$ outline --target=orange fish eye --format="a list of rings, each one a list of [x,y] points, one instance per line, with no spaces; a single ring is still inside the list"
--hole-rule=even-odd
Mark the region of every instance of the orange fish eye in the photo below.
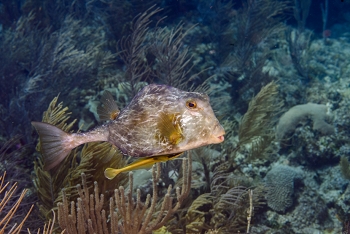
[[[191,100],[187,100],[186,103],[186,107],[190,109],[192,109],[192,110],[197,108],[197,104],[196,101],[189,99]]]

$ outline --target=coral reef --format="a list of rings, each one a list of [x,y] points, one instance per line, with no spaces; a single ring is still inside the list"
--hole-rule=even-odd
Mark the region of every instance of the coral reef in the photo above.
[[[5,183],[6,171],[0,177],[0,234],[7,233],[12,234],[19,234],[26,220],[33,209],[34,205],[33,204],[19,223],[15,223],[14,217],[17,211],[20,206],[23,199],[28,191],[28,189],[24,189],[21,193],[16,201],[14,201],[15,195],[17,188],[17,183],[13,184],[10,188],[9,182]]]
[[[249,156],[250,160],[256,158],[262,157],[269,146],[273,142],[274,137],[271,131],[275,122],[275,116],[278,112],[282,104],[281,103],[276,96],[278,95],[277,86],[274,82],[270,82],[270,83],[263,87],[257,95],[250,101],[249,106],[247,111],[243,116],[239,125],[238,133],[239,141],[236,147],[238,149],[243,146],[250,146],[250,154]]]
[[[51,211],[62,198],[60,195],[61,190],[65,187],[71,199],[77,197],[78,193],[71,188],[78,183],[81,173],[88,173],[88,183],[89,185],[96,181],[100,182],[101,189],[107,194],[114,189],[117,184],[124,185],[126,177],[122,175],[118,176],[118,183],[115,181],[106,181],[102,171],[109,166],[116,167],[123,167],[126,163],[119,152],[107,143],[91,143],[84,146],[78,154],[78,150],[71,152],[70,154],[60,166],[55,168],[52,172],[46,171],[43,168],[43,160],[41,156],[37,157],[39,161],[35,162],[34,169],[35,175],[34,184],[37,191],[40,202],[40,211],[47,220],[51,217]],[[75,122],[67,123],[70,113],[67,113],[68,108],[63,108],[62,103],[57,105],[57,96],[51,103],[48,109],[44,114],[43,121],[54,125],[68,132],[69,132]],[[36,148],[40,151],[40,140]]]
[[[23,208],[23,200],[25,196],[29,189],[24,189],[19,196],[15,202],[13,202],[18,186],[17,182],[10,187],[9,182],[5,183],[6,171],[0,177],[0,233],[2,234],[6,233],[11,234],[16,234],[21,233],[24,224],[28,219],[34,207],[33,203],[24,216],[18,214],[18,210]],[[41,233],[39,228],[36,234],[52,234],[53,232],[55,221],[55,214],[53,211],[53,221],[49,220],[48,224],[45,224]],[[31,234],[30,228],[27,228],[28,233]],[[19,216],[21,219],[18,223],[18,218]],[[62,234],[65,232],[63,231],[60,233]]]
[[[276,165],[266,174],[265,181],[267,205],[271,208],[276,211],[284,212],[293,205],[293,197],[295,186],[296,180],[302,179],[302,172],[295,169],[289,166],[285,165]]]
[[[36,17],[32,14],[20,18],[17,23],[15,28],[4,33],[0,34],[3,42],[0,44],[1,58],[2,63],[0,68],[1,80],[0,90],[2,95],[1,114],[1,127],[5,137],[10,137],[17,133],[21,133],[25,135],[27,143],[30,139],[32,129],[27,119],[39,119],[41,114],[44,110],[42,108],[47,99],[51,99],[58,93],[54,92],[56,87],[60,87],[62,96],[69,97],[75,85],[83,87],[93,84],[99,76],[104,76],[105,71],[111,64],[114,57],[110,52],[103,50],[105,42],[105,38],[92,31],[93,29],[70,17],[66,18],[61,28],[54,32],[50,31],[52,28],[41,29],[33,22]],[[90,44],[86,40],[89,37],[95,44]]]
[[[6,179],[9,183],[0,196],[0,225],[0,230],[7,234],[12,229],[25,234],[28,227],[32,232],[47,223],[42,233],[59,232],[63,227],[72,232],[107,232],[202,233],[347,233],[350,229],[350,165],[350,120],[349,116],[350,96],[350,67],[348,61],[350,51],[349,2],[325,0],[321,2],[308,0],[213,0],[145,1],[129,0],[71,1],[5,0],[0,2],[0,172],[7,171]],[[103,172],[106,167],[121,167],[133,159],[120,153],[108,144],[90,143],[78,148],[57,168],[51,171],[44,171],[42,156],[33,150],[38,138],[30,125],[30,121],[39,121],[45,109],[44,120],[66,131],[76,132],[88,130],[104,120],[98,118],[98,101],[106,89],[116,98],[119,110],[125,107],[139,90],[150,83],[166,84],[190,91],[208,92],[213,110],[226,131],[225,142],[188,152],[192,158],[192,174],[181,170],[181,160],[174,160],[158,166],[157,172],[144,170],[134,172],[131,180],[123,173],[113,181],[105,180]],[[187,187],[177,201],[176,190],[168,186]],[[60,224],[49,222],[56,216],[60,208]],[[16,203],[22,191],[27,191],[20,203]],[[191,183],[182,180],[191,176]],[[131,217],[138,217],[134,223],[130,222]],[[11,208],[18,204],[16,212]],[[82,182],[81,173],[86,174]],[[11,186],[17,186],[16,192]]]
[[[26,221],[25,226],[33,230],[35,230],[43,225],[33,217],[39,213],[37,207],[32,207],[32,204],[37,201],[36,196],[32,187],[32,182],[30,176],[30,172],[33,165],[32,163],[25,160],[33,154],[33,146],[24,143],[21,135],[17,135],[4,143],[0,149],[0,172],[2,173],[6,172],[7,189],[5,188],[1,191],[8,193],[11,186],[17,188],[13,190],[12,196],[12,200],[8,201],[6,206],[2,206],[2,214],[10,213],[11,205],[14,205],[13,199],[18,198],[18,199],[23,195],[18,191],[26,191],[24,196],[22,198],[15,215],[11,219],[7,226],[5,230],[8,230],[12,228],[14,224],[18,224],[22,222],[22,219],[26,216],[29,209],[31,210],[31,214]],[[6,202],[5,198],[6,196],[1,197],[2,202]]]
[[[223,74],[232,85],[239,87],[239,89],[232,89],[231,94],[235,101],[236,106],[241,106],[239,102],[248,102],[257,91],[263,86],[270,82],[273,78],[268,73],[263,72],[263,68],[270,55],[269,44],[275,43],[273,38],[284,30],[284,25],[280,23],[284,16],[283,12],[287,12],[290,7],[286,1],[255,0],[251,1],[246,1],[237,16],[234,27],[235,29],[234,36],[232,39],[232,52],[226,58],[221,66],[221,70]]]
[[[326,122],[327,119],[330,119],[330,116],[327,109],[328,109],[326,105],[317,104],[311,103],[306,104],[294,106],[281,116],[278,123],[276,127],[276,135],[277,139],[282,140],[287,134],[292,132],[297,126],[299,124],[307,118],[311,118],[313,122],[313,130],[318,131],[325,135],[331,135],[335,133],[334,127]]]
[[[182,189],[176,187],[176,195],[177,203],[173,206],[173,199],[171,196],[172,186],[170,185],[161,203],[158,204],[158,200],[157,196],[158,192],[157,185],[161,175],[160,166],[157,170],[155,165],[152,171],[153,195],[148,194],[145,202],[141,202],[141,192],[137,189],[137,197],[135,202],[133,195],[133,173],[129,172],[129,190],[127,193],[122,185],[114,191],[114,195],[109,198],[109,212],[103,209],[104,195],[100,194],[97,182],[94,183],[94,192],[90,196],[85,174],[82,174],[82,188],[79,184],[77,188],[79,196],[76,203],[74,202],[69,203],[65,189],[62,193],[63,198],[62,203],[58,203],[58,214],[60,227],[70,233],[113,233],[117,232],[126,233],[150,233],[163,227],[166,223],[181,206],[183,202],[189,194],[191,185],[191,158],[187,159],[183,159],[183,183]],[[107,217],[110,221],[107,223]]]
[[[175,28],[170,30],[167,28],[160,28],[154,32],[151,36],[151,41],[150,50],[157,60],[154,77],[171,86],[176,87],[180,89],[184,89],[189,87],[193,78],[199,74],[195,74],[191,77],[188,77],[191,71],[192,67],[189,66],[191,59],[189,55],[189,48],[183,48],[183,40],[186,35],[192,30],[194,26],[191,27],[184,32],[183,24],[178,24]]]

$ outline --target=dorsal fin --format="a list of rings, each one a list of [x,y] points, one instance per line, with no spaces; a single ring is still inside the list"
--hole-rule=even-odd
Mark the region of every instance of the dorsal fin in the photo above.
[[[101,99],[100,100],[101,103],[100,104],[97,108],[97,112],[99,116],[100,120],[100,121],[115,120],[120,112],[118,107],[112,95],[109,91],[106,90],[102,95]]]
[[[159,136],[159,140],[161,141],[165,141],[171,144],[172,145],[176,145],[180,143],[183,139],[182,130],[180,125],[180,121],[178,118],[178,114],[171,114],[163,112],[161,112],[159,116],[158,124]]]

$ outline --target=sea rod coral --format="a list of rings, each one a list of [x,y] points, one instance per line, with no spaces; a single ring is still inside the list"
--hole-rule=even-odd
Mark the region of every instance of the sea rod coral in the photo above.
[[[119,232],[125,234],[133,233],[138,234],[152,233],[152,231],[162,228],[180,207],[189,194],[191,186],[191,179],[192,167],[191,156],[187,159],[183,159],[183,178],[182,189],[176,187],[176,198],[177,202],[173,206],[172,185],[168,187],[167,192],[161,202],[158,201],[158,191],[157,184],[161,176],[159,163],[157,168],[153,165],[152,173],[153,191],[153,195],[148,194],[145,202],[141,202],[141,193],[138,188],[135,201],[133,194],[133,173],[129,172],[129,189],[127,193],[122,185],[114,191],[114,196],[109,198],[109,211],[103,210],[104,195],[100,194],[98,184],[94,182],[94,191],[92,195],[89,192],[85,174],[82,174],[82,185],[76,185],[79,195],[79,197],[76,202],[72,201],[69,203],[65,192],[63,189],[63,201],[58,204],[58,215],[60,227],[68,231],[68,233],[102,233],[106,234]]]

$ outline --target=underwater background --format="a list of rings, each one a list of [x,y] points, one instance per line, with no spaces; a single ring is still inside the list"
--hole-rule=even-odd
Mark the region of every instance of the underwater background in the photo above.
[[[344,0],[185,0],[72,0],[0,0],[0,175],[7,174],[0,178],[0,233],[28,233],[27,227],[35,234],[40,227],[41,233],[72,233],[350,233],[350,185],[350,0]],[[87,131],[101,124],[96,112],[103,90],[111,91],[120,109],[126,106],[139,90],[151,83],[165,84],[185,90],[208,93],[214,111],[226,132],[224,143],[191,150],[180,160],[169,161],[149,170],[140,170],[119,175],[111,181],[104,178],[103,171],[108,167],[122,167],[132,160],[107,143],[89,143],[72,151],[68,158],[57,168],[51,171],[44,171],[38,136],[30,121],[42,121],[50,123],[66,131]],[[51,229],[42,229],[55,215],[55,222]]]

